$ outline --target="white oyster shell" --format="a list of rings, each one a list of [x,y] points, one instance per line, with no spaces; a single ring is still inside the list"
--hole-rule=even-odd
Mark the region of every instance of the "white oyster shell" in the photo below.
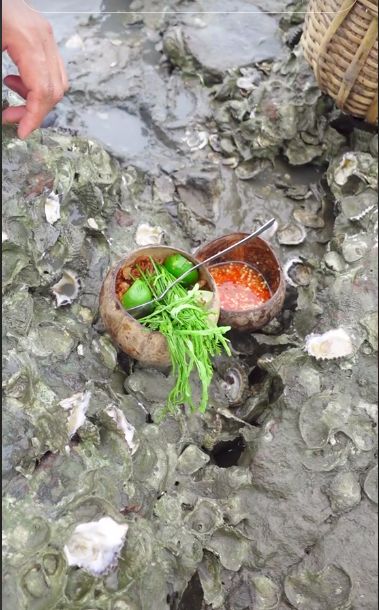
[[[138,443],[134,439],[135,433],[135,429],[127,420],[123,412],[113,404],[111,404],[106,407],[105,411],[115,422],[117,426],[123,433],[127,444],[133,456],[138,447]]]
[[[82,38],[77,34],[74,34],[67,40],[65,46],[69,49],[84,49],[84,42]]]
[[[254,89],[256,85],[255,85],[253,77],[243,76],[239,78],[238,78],[236,83],[238,88],[242,89],[246,91],[250,91]]]
[[[187,144],[191,151],[201,150],[207,146],[209,138],[208,132],[202,130],[198,131],[193,131],[187,130],[183,141]]]
[[[356,157],[351,153],[347,153],[343,156],[339,165],[336,169],[334,177],[337,185],[341,186],[345,185],[349,177],[357,171],[358,166],[358,162]]]
[[[63,274],[61,280],[55,284],[52,288],[52,293],[54,294],[56,301],[56,307],[59,307],[71,304],[77,297],[79,293],[80,285],[81,287],[80,281],[76,274],[69,270],[63,270],[62,272]]]
[[[352,342],[350,337],[344,329],[339,328],[330,330],[321,335],[315,334],[308,335],[306,338],[305,349],[309,354],[318,360],[335,359],[351,356],[354,350]]]
[[[56,193],[52,192],[47,198],[45,204],[45,214],[47,222],[52,225],[60,219],[60,204],[59,197]]]
[[[89,227],[95,230],[98,230],[99,228],[97,221],[93,218],[92,217],[87,219],[87,223]]]
[[[164,230],[158,226],[152,226],[147,223],[141,223],[137,228],[135,239],[137,245],[142,246],[152,245],[161,243],[164,234]]]
[[[64,551],[67,561],[70,566],[77,566],[96,576],[100,576],[111,569],[118,557],[124,543],[128,528],[127,524],[119,524],[109,517],[105,517],[97,521],[82,523],[77,526],[68,542],[64,547]]]
[[[84,423],[86,419],[86,414],[89,404],[91,396],[91,391],[83,391],[75,394],[69,398],[63,400],[59,403],[61,407],[69,412],[68,423],[67,422],[69,435],[70,439]]]
[[[276,234],[278,242],[282,245],[292,246],[293,245],[298,245],[304,242],[307,235],[306,231],[303,226],[295,223],[288,223],[278,229]]]

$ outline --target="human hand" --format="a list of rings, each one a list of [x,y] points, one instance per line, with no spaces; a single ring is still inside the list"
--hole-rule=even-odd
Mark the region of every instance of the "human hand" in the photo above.
[[[25,0],[2,0],[2,51],[6,50],[18,69],[19,75],[8,75],[4,80],[5,85],[27,100],[25,105],[9,107],[2,112],[2,124],[11,123],[18,123],[18,136],[22,139],[27,138],[33,130],[39,127],[48,113],[62,98],[64,94],[68,89],[68,81],[64,65],[55,42],[51,25],[37,12],[30,7]]]

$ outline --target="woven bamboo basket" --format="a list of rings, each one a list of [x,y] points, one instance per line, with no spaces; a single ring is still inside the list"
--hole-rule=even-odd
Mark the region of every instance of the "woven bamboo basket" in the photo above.
[[[309,6],[305,20],[302,43],[306,60],[312,66],[320,89],[331,96],[342,111],[363,119],[372,124],[376,124],[378,119],[378,0],[310,0]]]

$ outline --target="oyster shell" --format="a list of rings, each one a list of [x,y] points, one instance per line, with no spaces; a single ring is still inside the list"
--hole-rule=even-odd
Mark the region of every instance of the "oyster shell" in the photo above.
[[[371,451],[376,443],[375,423],[367,410],[367,404],[350,400],[351,396],[347,394],[339,394],[332,391],[324,391],[309,397],[303,405],[299,418],[299,427],[302,438],[309,448],[326,450],[328,445],[336,449],[335,455],[330,457],[335,467],[340,457],[346,456],[345,447],[341,445],[341,440],[338,433],[341,432],[352,441],[358,451]]]
[[[194,445],[188,445],[180,456],[178,460],[177,468],[179,472],[185,474],[189,475],[193,474],[205,466],[210,460],[209,456]]]
[[[137,245],[141,246],[145,246],[155,244],[161,244],[164,233],[164,230],[159,226],[152,226],[147,223],[141,223],[137,228],[135,239]]]
[[[222,137],[220,141],[220,146],[222,151],[226,154],[233,154],[235,151],[235,145],[233,140],[229,137]]]
[[[117,559],[122,548],[128,529],[128,524],[119,524],[109,517],[105,517],[97,521],[79,524],[75,529],[67,544],[64,547],[64,551],[67,561],[70,566],[77,566],[96,576],[107,573],[112,567]]]
[[[338,252],[334,251],[331,251],[326,253],[324,257],[324,261],[328,268],[336,272],[342,272],[346,265],[342,257]]]
[[[364,490],[366,494],[374,503],[378,504],[378,466],[376,465],[368,473],[364,483]]]
[[[378,312],[371,312],[360,319],[360,325],[365,329],[367,337],[368,342],[374,351],[378,351]]]
[[[377,161],[370,153],[354,152],[347,152],[332,162],[327,171],[327,177],[329,185],[333,193],[337,200],[341,200],[344,195],[356,195],[370,187],[374,189],[377,188],[378,172],[377,165]]]
[[[68,422],[67,422],[69,437],[70,439],[76,432],[86,421],[86,415],[91,397],[91,391],[84,391],[73,395],[69,398],[61,400],[58,404],[65,410],[69,411]]]
[[[187,144],[191,151],[195,151],[203,149],[207,146],[209,137],[207,131],[193,131],[187,130],[183,141]]]
[[[363,171],[367,170],[371,160],[369,155],[365,154],[360,155],[352,152],[347,152],[342,157],[335,171],[334,176],[335,181],[338,186],[344,186],[352,175],[356,175],[365,180],[366,178]]]
[[[272,580],[265,576],[256,575],[252,579],[254,584],[255,602],[254,608],[257,610],[277,610],[280,602],[281,593],[277,584]]]
[[[255,160],[251,161],[245,161],[240,164],[236,170],[237,177],[241,180],[250,180],[254,178],[264,171],[270,166],[270,162],[266,160]]]
[[[238,572],[248,556],[249,548],[249,542],[241,536],[238,531],[230,529],[227,527],[222,527],[215,531],[209,543],[209,550],[217,555],[219,558],[221,565],[228,570]]]
[[[80,280],[75,273],[69,270],[62,269],[63,276],[52,288],[52,293],[54,294],[56,301],[56,307],[59,307],[69,305],[77,298],[81,285]]]
[[[376,191],[373,189],[366,189],[365,191],[357,195],[346,196],[341,202],[341,208],[343,213],[349,220],[356,221],[360,220],[364,217],[371,211],[377,207],[377,201],[378,197]]]
[[[367,240],[363,238],[360,235],[346,236],[342,246],[342,253],[344,258],[347,263],[353,263],[363,258],[367,252],[369,247]]]
[[[230,156],[232,157],[228,157],[222,160],[222,164],[232,169],[236,169],[238,167],[239,161],[238,157],[234,156]]]
[[[95,230],[99,230],[99,227],[97,221],[93,218],[88,218],[87,221],[88,226],[92,229]]]
[[[175,192],[175,186],[172,179],[168,175],[163,174],[156,178],[154,182],[154,195],[157,199],[163,203],[170,203],[173,201]]]
[[[59,197],[56,193],[52,192],[47,198],[45,204],[45,214],[47,222],[52,225],[60,219],[60,204]]]
[[[227,401],[229,408],[237,407],[245,402],[250,390],[249,386],[248,371],[247,367],[236,359],[233,360],[221,358],[216,363],[216,369],[222,379],[219,385],[220,388]]]
[[[325,227],[325,223],[322,217],[317,214],[313,213],[312,212],[302,208],[298,208],[294,211],[293,215],[296,221],[307,227],[314,229],[320,229]]]
[[[299,201],[307,199],[312,196],[312,192],[308,185],[291,185],[289,187],[286,183],[282,183],[279,179],[277,186],[284,189],[286,196],[296,201]]]
[[[286,280],[288,284],[294,287],[303,286],[307,286],[310,284],[312,275],[312,269],[310,265],[306,263],[302,257],[298,257],[289,260],[285,264],[283,268],[284,275]]]
[[[359,481],[353,472],[343,472],[337,474],[331,483],[327,492],[333,512],[341,512],[349,510],[360,502],[361,498],[361,487]]]
[[[349,604],[352,586],[352,582],[349,575],[340,567],[333,565],[326,565],[320,570],[311,564],[311,560],[307,559],[293,568],[285,579],[284,588],[286,596],[294,608],[298,610],[327,610],[347,608]]]
[[[220,138],[218,134],[211,134],[209,137],[209,144],[213,151],[218,152],[218,153],[222,152],[221,144],[220,142]]]
[[[138,443],[136,443],[134,439],[135,433],[135,429],[127,420],[123,412],[113,404],[111,404],[106,407],[105,412],[113,419],[116,424],[117,428],[121,430],[124,434],[125,440],[133,456],[138,447]]]
[[[67,40],[65,44],[66,48],[71,49],[84,49],[84,42],[80,35],[78,34],[74,34]]]
[[[244,91],[251,91],[256,87],[256,83],[255,82],[253,82],[257,80],[252,77],[244,76],[239,77],[236,82],[237,87],[243,90]]]
[[[354,350],[351,338],[343,328],[339,328],[330,330],[321,335],[315,334],[308,335],[306,338],[305,349],[309,355],[313,356],[318,360],[336,359],[351,356]]]
[[[187,516],[186,521],[191,529],[195,531],[198,535],[202,535],[211,533],[218,527],[222,525],[223,521],[222,514],[216,502],[205,499],[199,499],[193,511]]]
[[[288,246],[297,245],[303,243],[307,235],[305,230],[303,226],[298,224],[292,223],[288,223],[277,230],[277,233],[276,233],[279,244]]]

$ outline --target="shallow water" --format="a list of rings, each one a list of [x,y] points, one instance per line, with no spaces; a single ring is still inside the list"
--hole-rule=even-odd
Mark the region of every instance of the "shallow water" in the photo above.
[[[123,110],[116,108],[109,108],[105,111],[96,110],[90,107],[81,113],[80,120],[83,124],[83,133],[100,141],[117,156],[134,155],[140,154],[147,149],[151,141],[151,135],[141,119],[137,115],[133,115]]]

